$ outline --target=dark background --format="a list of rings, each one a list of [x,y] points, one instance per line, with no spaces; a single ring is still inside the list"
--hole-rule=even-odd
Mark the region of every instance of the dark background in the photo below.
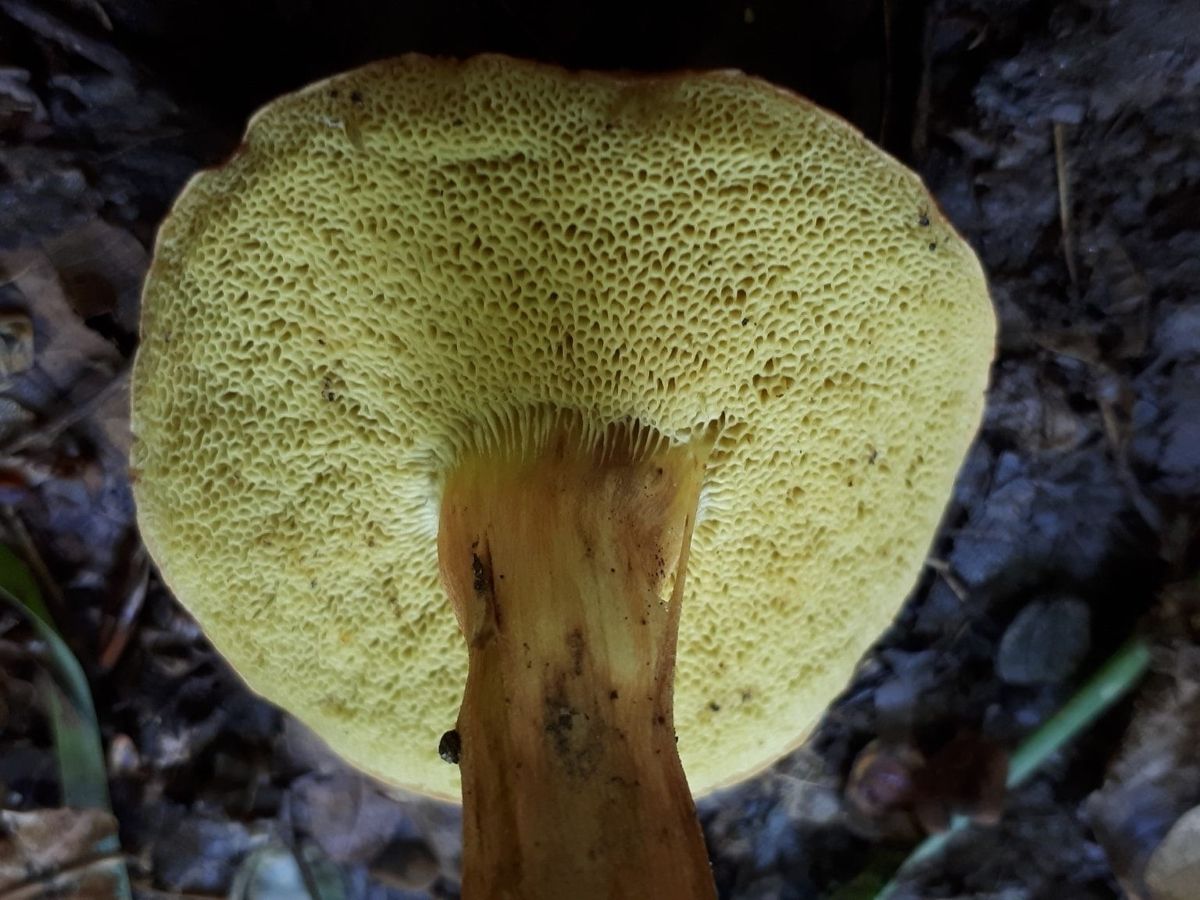
[[[125,459],[123,376],[136,345],[137,290],[156,226],[187,175],[232,151],[250,112],[274,95],[360,62],[413,50],[461,57],[484,49],[596,69],[740,68],[800,91],[841,114],[923,175],[950,218],[982,255],[1002,326],[988,413],[918,591],[808,746],[752,782],[700,805],[722,897],[825,898],[909,848],[940,810],[1003,816],[997,826],[974,829],[904,882],[900,897],[1115,897],[1182,811],[1200,802],[1200,776],[1179,748],[1196,735],[1197,710],[1155,698],[1190,696],[1197,683],[1184,580],[1195,573],[1193,513],[1200,490],[1200,8],[1186,0],[930,0],[572,4],[535,0],[417,3],[232,0],[0,0],[0,309],[28,315],[35,329],[35,364],[4,380],[0,438],[0,503],[8,542],[44,563],[59,626],[89,674],[99,713],[122,840],[140,896],[224,896],[255,849],[290,844],[331,867],[353,897],[457,896],[457,812],[424,801],[398,800],[332,759],[293,722],[245,691],[154,577],[134,531]],[[1156,679],[1010,798],[987,787],[989,772],[1136,628],[1156,642]],[[58,803],[53,749],[33,696],[20,623],[4,619],[0,775],[8,808],[31,810]],[[1180,775],[1143,786],[1116,812],[1103,800],[1124,783],[1113,761],[1140,753]]]

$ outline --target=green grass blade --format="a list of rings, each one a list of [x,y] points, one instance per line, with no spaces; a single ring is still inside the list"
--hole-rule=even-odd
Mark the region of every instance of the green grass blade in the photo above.
[[[47,648],[46,670],[38,685],[45,699],[54,739],[59,768],[63,805],[76,808],[110,808],[105,761],[96,718],[86,678],[77,660],[44,615],[45,607],[39,613],[40,594],[34,604],[25,601],[0,581],[0,600],[23,614],[39,639]]]
[[[87,679],[80,664],[57,631],[34,578],[19,558],[8,547],[0,546],[0,600],[21,614],[47,649],[44,667],[38,674],[37,687],[45,701],[54,741],[59,771],[63,806],[73,808],[97,808],[111,813],[105,760],[98,723]],[[127,900],[132,894],[123,864],[118,871],[115,900]],[[114,846],[108,849],[114,853],[120,851],[114,840]]]
[[[26,612],[35,616],[48,626],[56,631],[55,624],[43,600],[36,580],[25,564],[11,548],[0,544],[0,588],[4,588],[18,600]]]
[[[1006,784],[1010,790],[1020,786],[1051,756],[1075,738],[1137,685],[1150,666],[1150,649],[1145,639],[1135,636],[1121,646],[1058,712],[1026,738],[1011,758]],[[970,819],[955,815],[948,830],[928,837],[918,845],[896,871],[894,877],[876,894],[876,900],[890,900],[897,886],[898,879],[905,869],[938,854],[953,835],[970,825]]]
[[[48,675],[43,674],[38,680],[38,688],[45,701],[52,728],[59,771],[63,805],[73,808],[95,808],[109,810],[110,804],[107,782],[107,774],[103,751],[95,720],[88,721],[80,715],[78,698],[67,701],[59,687]]]

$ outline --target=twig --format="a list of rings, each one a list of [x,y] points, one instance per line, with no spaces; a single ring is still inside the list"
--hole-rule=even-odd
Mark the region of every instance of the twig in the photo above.
[[[932,557],[926,559],[926,565],[940,576],[955,595],[960,602],[968,602],[970,594],[969,589],[956,574],[948,561]]]
[[[24,0],[0,0],[0,11],[6,14],[9,18],[44,38],[87,60],[117,77],[132,78],[135,69],[127,58],[108,44],[90,37],[45,9]]]
[[[1053,132],[1060,221],[1062,236],[1062,248],[1072,287],[1076,293],[1079,288],[1079,283],[1075,252],[1070,193],[1070,186],[1068,165],[1064,148],[1064,125],[1056,121],[1053,126]]]
[[[149,560],[143,545],[138,541],[128,555],[128,569],[121,585],[126,588],[119,613],[102,629],[98,666],[101,672],[111,671],[120,659],[133,632],[133,625],[142,609],[147,592],[150,572]]]
[[[1025,739],[1010,760],[1006,786],[1010,791],[1017,788],[1039,769],[1046,760],[1073,740],[1134,687],[1149,668],[1150,650],[1147,642],[1140,636],[1126,642],[1058,712]],[[886,900],[891,897],[905,871],[938,853],[953,835],[972,823],[966,816],[955,816],[948,830],[926,837],[900,866],[893,877],[876,896],[876,900]]]
[[[1131,404],[1128,384],[1109,368],[1103,367],[1097,375],[1096,403],[1100,411],[1104,434],[1114,458],[1118,479],[1126,491],[1133,507],[1153,533],[1161,534],[1164,528],[1162,511],[1147,495],[1134,471],[1129,455],[1129,444],[1130,430],[1127,411],[1123,413],[1120,408],[1128,409]]]
[[[99,0],[71,0],[71,5],[84,11],[91,14],[104,29],[109,32],[113,32],[113,25],[111,20],[106,11]]]

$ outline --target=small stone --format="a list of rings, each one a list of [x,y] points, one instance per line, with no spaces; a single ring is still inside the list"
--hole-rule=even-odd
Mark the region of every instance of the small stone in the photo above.
[[[173,891],[225,895],[232,881],[237,864],[253,849],[254,841],[248,829],[242,824],[221,819],[190,816],[182,808],[174,809],[159,832],[151,853],[151,860],[156,879],[166,888]]]
[[[1059,683],[1071,677],[1086,656],[1090,646],[1090,610],[1084,602],[1072,597],[1059,597],[1034,602],[1022,609],[1007,629],[1001,641],[996,664],[997,673],[1006,683],[1024,686]]]
[[[916,612],[916,620],[913,626],[914,634],[926,638],[936,638],[954,634],[962,628],[968,617],[969,607],[953,590],[944,578],[939,578],[933,584]]]
[[[437,858],[424,842],[417,839],[402,837],[393,840],[386,845],[369,865],[370,876],[389,888],[412,891],[423,891],[429,889],[440,875],[440,868]]]
[[[311,838],[326,856],[338,863],[364,863],[374,858],[393,836],[407,831],[412,827],[405,806],[379,791],[375,785],[359,773],[349,770],[327,775],[304,775],[292,783],[289,790],[292,813],[296,827]]]
[[[1186,306],[1177,309],[1164,318],[1154,334],[1154,345],[1163,358],[1170,360],[1185,360],[1200,356],[1200,306]]]
[[[875,692],[874,701],[880,727],[903,731],[922,718],[923,710],[928,709],[931,695],[938,689],[940,677],[938,652],[928,650],[908,652],[898,650],[885,650],[880,655],[891,674],[878,687]]]
[[[1200,366],[1176,367],[1176,379],[1169,396],[1169,411],[1157,429],[1161,440],[1160,451],[1156,464],[1161,472],[1160,481],[1162,488],[1184,495],[1200,490],[1200,390],[1194,382],[1200,375]]]
[[[307,727],[291,716],[284,716],[283,726],[277,738],[277,751],[285,769],[297,775],[310,773],[329,774],[340,771],[344,768],[344,764],[335,756],[326,743]]]
[[[108,768],[111,776],[115,778],[129,777],[137,773],[141,766],[141,759],[139,751],[131,738],[123,733],[117,733],[110,743],[108,755]]]
[[[1147,864],[1145,882],[1150,887],[1154,900],[1187,900],[1196,896],[1197,885],[1200,885],[1200,805],[1186,813],[1177,821],[1155,851]]]
[[[1078,125],[1083,121],[1086,111],[1082,103],[1070,100],[1057,103],[1050,108],[1048,116],[1052,122],[1068,125]]]
[[[246,857],[240,867],[230,896],[251,900],[293,900],[310,897],[305,875],[298,864],[296,853],[278,842],[258,849]],[[323,898],[345,896],[342,872],[312,845],[304,844],[298,851],[304,858],[308,877],[315,885],[317,894]]]

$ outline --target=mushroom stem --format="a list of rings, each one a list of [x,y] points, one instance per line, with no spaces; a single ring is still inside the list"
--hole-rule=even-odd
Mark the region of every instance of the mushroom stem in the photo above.
[[[675,651],[685,569],[708,449],[701,441],[649,451],[597,452],[561,432],[527,458],[480,454],[465,461],[449,476],[443,496],[438,546],[442,575],[469,647],[469,676],[458,720],[464,808],[464,897],[533,900],[572,898],[715,898],[715,888],[699,822],[676,749],[672,703]]]

